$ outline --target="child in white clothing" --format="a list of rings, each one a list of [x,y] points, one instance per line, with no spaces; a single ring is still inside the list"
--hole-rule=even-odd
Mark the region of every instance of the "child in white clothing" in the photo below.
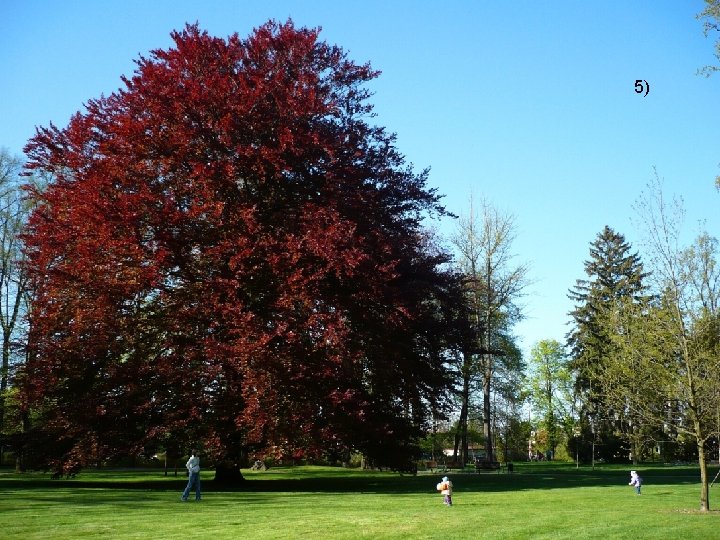
[[[444,504],[448,506],[452,506],[452,483],[446,475],[439,484],[438,482],[436,487],[438,491],[440,491],[443,496],[444,500]]]
[[[633,470],[630,474],[631,475],[629,485],[634,486],[637,495],[640,495],[641,493],[642,478],[639,476],[637,472]]]

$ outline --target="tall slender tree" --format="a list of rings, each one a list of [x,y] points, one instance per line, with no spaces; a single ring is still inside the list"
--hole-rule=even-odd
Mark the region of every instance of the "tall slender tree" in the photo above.
[[[0,152],[0,324],[1,348],[0,379],[0,464],[2,462],[5,443],[6,419],[6,407],[13,359],[18,361],[24,356],[24,316],[27,310],[23,307],[26,299],[26,273],[24,269],[20,235],[29,213],[30,205],[25,199],[21,186],[25,181],[21,180],[22,162],[19,158],[12,156],[3,148]]]
[[[496,372],[496,363],[506,355],[503,346],[511,334],[510,329],[522,317],[517,302],[528,283],[528,266],[524,264],[515,264],[512,244],[515,238],[515,224],[512,216],[503,214],[484,199],[477,208],[471,195],[469,214],[460,217],[452,242],[458,254],[457,258],[460,271],[465,277],[468,313],[474,333],[462,352],[462,396],[461,425],[466,425],[471,378],[480,375],[482,388],[483,434],[485,438],[485,452],[487,460],[496,461],[493,440],[492,407],[493,378]],[[463,447],[463,455],[467,456],[467,449]]]
[[[581,403],[581,422],[590,425],[593,437],[598,436],[605,442],[603,449],[605,458],[611,458],[617,451],[614,434],[627,425],[603,398],[599,379],[604,363],[614,355],[612,339],[613,330],[606,323],[608,312],[617,300],[641,301],[647,293],[644,281],[647,277],[638,252],[633,253],[630,245],[621,234],[606,225],[590,245],[590,258],[583,264],[587,278],[577,280],[575,287],[570,290],[568,297],[576,304],[571,314],[573,326],[567,337],[570,356],[570,366],[575,375],[576,387]]]
[[[44,411],[35,428],[55,443],[39,447],[41,461],[69,473],[91,461],[140,451],[168,441],[201,443],[223,472],[238,474],[237,464],[250,453],[296,457],[359,450],[375,463],[406,468],[417,449],[416,441],[448,383],[443,357],[454,279],[443,269],[449,257],[428,245],[422,219],[445,214],[435,190],[427,188],[427,172],[415,173],[396,149],[394,136],[368,121],[373,115],[366,83],[378,75],[369,66],[353,63],[340,48],[319,40],[319,31],[269,21],[246,37],[213,38],[194,25],[173,33],[174,47],[140,58],[136,72],[118,92],[92,101],[63,128],[41,128],[26,147],[32,169],[55,176],[31,218],[26,241],[34,300],[30,344],[33,352],[23,372],[24,403]]]
[[[503,354],[495,365],[496,369],[494,378],[493,401],[493,438],[496,445],[501,448],[504,461],[510,461],[523,458],[525,454],[524,445],[528,438],[523,429],[522,416],[522,409],[526,399],[526,394],[523,382],[522,374],[526,372],[526,362],[514,336],[507,336],[501,335],[499,339],[499,347]]]
[[[706,444],[718,435],[717,415],[720,392],[720,315],[717,310],[719,273],[717,263],[717,241],[702,233],[691,248],[683,248],[681,235],[684,212],[681,201],[676,198],[667,200],[662,183],[656,172],[653,180],[635,205],[645,234],[645,245],[652,265],[654,286],[661,303],[644,318],[635,317],[625,325],[632,330],[632,322],[644,325],[640,332],[618,334],[618,339],[624,346],[626,354],[639,368],[634,373],[641,372],[649,378],[643,388],[656,399],[647,400],[640,392],[637,399],[630,400],[635,395],[624,390],[617,377],[607,393],[622,396],[632,410],[646,421],[666,425],[692,438],[695,443],[701,479],[700,510],[710,510]],[[653,350],[647,351],[648,343],[652,343]],[[611,368],[619,367],[616,362]]]

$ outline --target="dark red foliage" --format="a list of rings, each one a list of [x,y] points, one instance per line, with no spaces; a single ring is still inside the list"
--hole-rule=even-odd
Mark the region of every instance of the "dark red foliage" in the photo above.
[[[34,293],[30,359],[24,369],[24,396],[40,417],[37,425],[59,442],[44,460],[69,471],[88,462],[174,441],[200,443],[214,458],[234,460],[247,452],[302,456],[359,449],[379,463],[408,458],[430,403],[441,397],[447,383],[442,358],[453,281],[441,268],[446,256],[429,249],[420,223],[424,215],[444,213],[434,192],[426,187],[426,173],[415,174],[395,148],[393,136],[367,122],[372,115],[365,83],[378,75],[367,65],[356,65],[339,49],[318,40],[318,31],[269,22],[246,38],[215,39],[192,25],[173,35],[175,46],[140,59],[135,73],[117,93],[92,101],[63,128],[41,128],[26,147],[31,168],[50,173],[55,179],[40,198],[26,237]]]

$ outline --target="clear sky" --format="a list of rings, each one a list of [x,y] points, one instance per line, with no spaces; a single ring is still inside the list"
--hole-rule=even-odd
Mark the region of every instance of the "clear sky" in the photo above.
[[[590,244],[606,224],[624,235],[634,248],[640,249],[640,233],[634,226],[633,204],[658,169],[667,193],[683,196],[687,213],[686,228],[689,242],[704,219],[709,233],[718,236],[720,195],[714,188],[720,154],[715,138],[720,120],[720,74],[705,79],[696,70],[714,62],[712,38],[706,39],[695,16],[705,7],[702,0],[595,1],[476,1],[368,0],[363,2],[266,0],[2,0],[0,7],[0,145],[19,155],[36,127],[54,123],[62,128],[87,100],[119,89],[121,75],[132,75],[138,56],[171,45],[170,32],[194,21],[211,34],[224,37],[236,32],[243,37],[270,18],[284,21],[291,17],[297,26],[322,27],[322,39],[343,47],[358,64],[368,61],[383,74],[372,85],[377,122],[398,135],[397,146],[418,169],[431,168],[430,184],[444,194],[447,208],[458,215],[468,211],[468,196],[484,197],[501,210],[515,216],[517,261],[530,263],[533,283],[524,299],[526,320],[515,329],[525,351],[541,338],[564,341],[571,304],[565,294],[583,274]],[[647,97],[634,92],[637,78],[651,85]],[[455,225],[448,220],[439,226],[448,235]]]

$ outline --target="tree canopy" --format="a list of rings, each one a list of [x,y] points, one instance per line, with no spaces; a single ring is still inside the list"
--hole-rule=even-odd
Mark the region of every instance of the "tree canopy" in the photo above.
[[[427,188],[427,170],[416,174],[396,148],[394,135],[369,122],[373,115],[366,83],[379,75],[370,66],[353,63],[342,49],[319,40],[318,29],[297,28],[291,23],[268,22],[246,37],[214,38],[194,25],[173,33],[174,47],[139,58],[134,75],[115,93],[92,100],[61,129],[53,125],[39,129],[26,148],[30,169],[52,174],[53,180],[38,200],[25,237],[33,298],[29,358],[21,376],[24,401],[38,416],[28,440],[37,461],[68,473],[94,460],[170,444],[200,443],[214,459],[236,461],[251,452],[293,457],[358,449],[380,464],[404,464],[415,450],[414,439],[448,384],[441,353],[456,279],[443,269],[448,257],[430,242],[421,225],[425,217],[445,214],[435,190]]]

